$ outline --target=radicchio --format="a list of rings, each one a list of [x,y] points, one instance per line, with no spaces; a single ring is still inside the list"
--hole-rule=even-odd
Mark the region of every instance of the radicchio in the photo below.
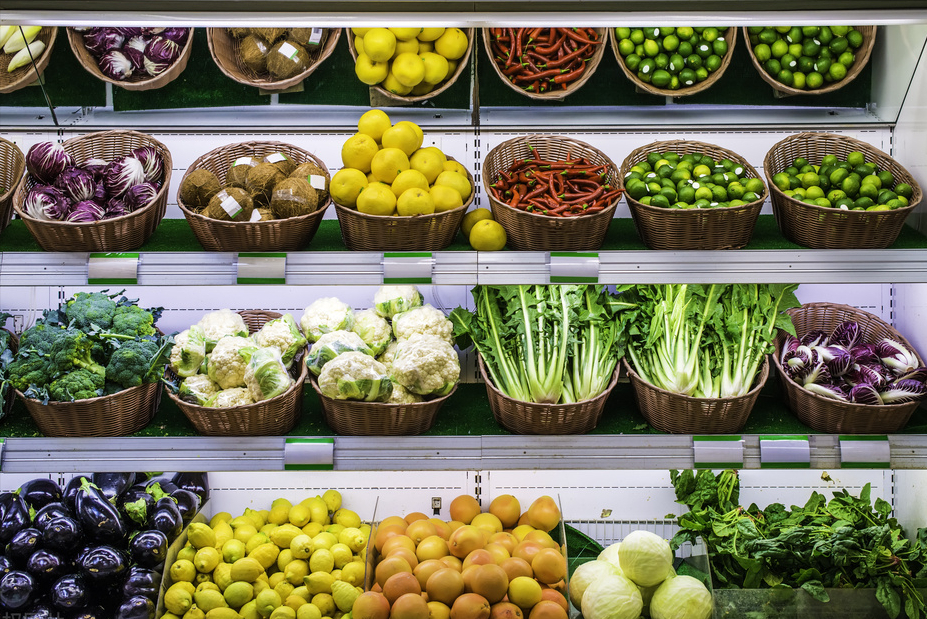
[[[861,384],[870,384],[879,389],[888,382],[880,364],[855,364],[853,368],[846,373],[843,377],[848,384],[855,386]]]
[[[109,194],[113,197],[120,197],[132,187],[145,181],[145,175],[143,166],[139,160],[130,156],[124,156],[113,160],[104,170],[104,184]]]
[[[897,375],[902,375],[913,370],[919,366],[918,361],[914,353],[898,342],[888,338],[885,338],[876,344],[876,353],[879,357],[884,365],[888,367]]]
[[[148,44],[145,51],[145,58],[144,63],[146,72],[152,76],[156,76],[168,69],[171,65],[180,55],[180,46],[175,42],[161,36],[155,36]]]
[[[55,186],[62,191],[74,202],[92,199],[94,195],[95,187],[92,173],[82,168],[72,166],[65,169],[57,178],[55,182]]]
[[[186,28],[173,27],[164,29],[161,33],[161,36],[174,42],[183,48],[189,37],[190,30]]]
[[[104,213],[104,208],[92,201],[86,200],[73,205],[65,220],[74,223],[82,223],[95,222],[103,219]]]
[[[923,399],[927,394],[927,384],[920,381],[907,379],[902,379],[889,384],[879,393],[884,404],[893,404],[917,401]]]
[[[154,199],[159,190],[151,183],[145,182],[131,187],[125,194],[122,199],[128,213],[148,205]]]
[[[42,220],[60,220],[66,215],[70,207],[70,202],[63,192],[52,186],[45,186],[39,185],[30,190],[24,202],[23,207],[26,213],[32,218]]]
[[[101,205],[104,205],[107,201],[109,196],[103,183],[101,181],[95,184],[94,194],[91,199]]]
[[[852,348],[859,340],[861,332],[858,322],[852,321],[845,321],[836,327],[832,333],[828,341],[830,345],[836,344],[848,349]]]
[[[92,55],[99,57],[103,56],[107,51],[118,50],[122,48],[126,39],[125,35],[115,28],[95,28],[83,34],[84,45]]]
[[[109,219],[122,216],[129,214],[132,211],[126,206],[125,202],[117,198],[114,198],[109,200],[106,204],[103,219]]]
[[[882,405],[883,401],[876,387],[868,383],[860,383],[852,388],[849,393],[848,398],[851,402],[870,405]]]
[[[132,64],[134,73],[144,72],[144,61],[145,59],[144,52],[147,46],[147,39],[141,36],[135,36],[128,40],[122,51]]]
[[[821,358],[827,366],[831,376],[835,378],[839,377],[846,373],[850,368],[852,364],[852,358],[849,352],[843,346],[835,345],[821,346],[816,349]]]
[[[805,346],[810,346],[810,347],[827,345],[827,334],[820,330],[812,330],[805,334],[801,339],[801,344]]]
[[[40,182],[47,185],[53,184],[59,174],[73,164],[73,160],[60,144],[49,142],[42,142],[34,145],[28,150],[26,157],[26,165],[29,172]]]
[[[125,54],[117,50],[111,50],[102,55],[99,61],[99,67],[102,73],[107,77],[114,80],[120,81],[124,80],[133,75],[133,64]]]
[[[875,350],[875,345],[866,343],[868,344],[857,344],[850,349],[850,353],[857,364],[881,364],[881,361]]]
[[[89,158],[79,166],[92,174],[94,178],[94,180],[98,182],[102,180],[103,171],[108,163],[104,160],[99,158]]]
[[[805,385],[805,388],[814,393],[833,399],[845,401],[847,400],[847,395],[839,385],[828,383],[811,383]]]
[[[157,149],[151,146],[145,146],[134,149],[130,155],[139,160],[144,169],[145,175],[145,180],[152,183],[158,183],[162,180],[164,168],[164,164],[163,159]]]

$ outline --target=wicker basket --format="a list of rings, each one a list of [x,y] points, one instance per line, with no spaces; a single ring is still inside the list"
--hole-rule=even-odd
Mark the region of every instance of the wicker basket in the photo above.
[[[257,74],[243,64],[239,54],[240,40],[231,36],[225,28],[207,28],[207,35],[210,52],[221,72],[231,79],[241,84],[256,87],[265,91],[276,92],[286,90],[302,82],[308,77],[333,53],[341,33],[341,28],[324,29],[323,42],[311,49],[307,49],[310,53],[310,63],[306,70],[290,78],[282,80],[276,80],[268,74]]]
[[[13,204],[14,208],[40,246],[47,251],[102,252],[117,252],[137,249],[152,235],[165,213],[172,166],[171,154],[164,144],[146,134],[127,130],[114,130],[91,133],[69,139],[61,144],[77,163],[95,157],[108,161],[127,154],[136,147],[149,146],[156,148],[163,158],[164,174],[159,191],[151,202],[127,215],[90,223],[80,223],[37,220],[26,214],[22,206],[28,193],[37,183],[29,174],[25,175],[17,187]]]
[[[467,177],[473,189],[469,198],[463,205],[454,209],[430,215],[417,215],[409,217],[380,216],[362,213],[354,209],[334,203],[343,241],[348,249],[358,251],[439,251],[450,245],[454,240],[461,222],[475,195],[474,179],[468,169]]]
[[[456,390],[456,385],[448,395],[418,403],[402,404],[340,400],[329,398],[321,393],[315,376],[310,376],[310,383],[319,397],[325,422],[339,435],[352,436],[410,436],[427,432],[433,425],[438,412],[445,402]]]
[[[510,398],[499,391],[492,382],[481,356],[478,356],[479,371],[485,384],[490,405],[495,421],[512,433],[531,435],[562,435],[587,433],[595,428],[602,416],[607,399],[617,383],[620,371],[620,361],[616,366],[611,380],[605,390],[595,398],[571,404],[549,404],[526,402]]]
[[[35,61],[35,67],[30,63],[10,73],[3,69],[0,73],[0,94],[5,94],[13,92],[34,83],[44,71],[50,62],[57,35],[58,27],[43,27],[35,39],[43,41],[46,46],[41,55]],[[0,54],[8,61],[12,59],[12,55]],[[2,64],[3,68],[7,66],[7,62]]]
[[[14,392],[11,386],[7,384],[0,385],[0,390],[6,390],[4,404],[0,412],[0,419],[10,414],[15,399]],[[18,338],[16,334],[0,326],[0,331],[5,331],[10,333],[9,348],[15,357],[15,355],[18,349]],[[0,350],[0,354],[4,351]]]
[[[663,432],[687,434],[727,434],[740,432],[745,425],[759,395],[769,376],[769,362],[765,359],[751,390],[743,396],[724,398],[697,398],[670,392],[654,386],[644,381],[634,370],[626,359],[626,367],[633,389],[638,408],[645,419],[652,427]]]
[[[620,67],[629,80],[633,82],[638,89],[648,93],[660,96],[680,97],[693,95],[708,89],[712,85],[719,80],[730,64],[738,37],[736,27],[728,27],[723,38],[728,43],[728,49],[719,68],[715,71],[709,74],[707,78],[689,87],[681,87],[675,90],[667,88],[659,88],[640,79],[637,74],[628,68],[618,49],[618,40],[613,27],[609,29],[610,44],[614,55]]]
[[[514,209],[494,198],[489,188],[499,174],[514,162],[535,155],[544,159],[557,160],[585,157],[595,164],[605,164],[611,167],[607,176],[611,187],[623,187],[617,167],[606,154],[588,144],[568,137],[548,135],[533,135],[514,138],[501,143],[489,152],[482,165],[482,179],[485,192],[490,202],[494,219],[502,225],[506,232],[508,246],[516,250],[543,251],[576,251],[597,249],[601,246],[620,200],[620,195],[603,210],[594,214],[571,217],[556,217]]]
[[[170,398],[190,421],[199,433],[206,436],[276,436],[286,434],[294,427],[302,412],[303,404],[303,387],[308,374],[302,352],[296,355],[290,371],[296,382],[285,392],[273,398],[253,404],[226,408],[210,408],[186,402],[168,389],[167,393]],[[283,315],[268,311],[244,310],[239,312],[252,334],[256,332],[267,322]],[[177,379],[169,367],[166,374],[169,379]]]
[[[423,95],[399,95],[388,90],[380,85],[370,86],[375,90],[387,98],[406,103],[413,103],[428,100],[442,93],[455,83],[463,73],[469,61],[474,44],[475,34],[473,27],[464,30],[468,40],[468,45],[464,54],[458,61],[457,66],[452,74],[443,81],[439,87]],[[346,35],[348,42],[349,51],[354,61],[357,60],[358,54],[355,46],[353,33],[349,32]]]
[[[192,54],[194,29],[189,27],[189,36],[177,59],[172,63],[170,67],[158,75],[153,77],[145,73],[134,73],[128,78],[124,80],[116,80],[105,75],[100,69],[97,61],[85,46],[82,33],[68,27],[67,32],[68,40],[73,53],[81,65],[88,73],[101,80],[130,91],[142,91],[160,88],[173,81],[184,71]]]
[[[818,95],[836,91],[849,83],[859,75],[869,60],[875,42],[877,26],[858,26],[854,28],[861,33],[863,40],[861,47],[855,52],[856,60],[848,70],[844,78],[838,82],[834,82],[815,90],[806,90],[789,87],[777,80],[764,69],[756,57],[749,39],[748,27],[743,27],[743,33],[745,44],[752,62],[762,79],[776,91],[785,95]]]
[[[885,405],[866,405],[840,401],[810,392],[788,377],[785,372],[779,371],[779,377],[788,407],[801,421],[813,429],[820,432],[850,434],[885,434],[898,432],[905,426],[921,402],[914,402]],[[924,360],[900,333],[875,315],[847,305],[828,303],[810,303],[788,310],[799,338],[811,330],[822,330],[827,334],[844,321],[855,321],[859,324],[862,341],[875,342],[885,338],[890,338],[902,344],[914,353],[920,366],[924,366]],[[773,356],[777,370],[781,367],[781,349],[787,336],[780,330]]]
[[[199,242],[206,250],[232,252],[273,251],[292,251],[304,249],[316,234],[330,201],[329,197],[312,213],[279,220],[244,222],[218,220],[197,213],[182,201],[178,190],[177,202]],[[241,156],[262,157],[281,151],[290,157],[298,164],[309,162],[315,163],[325,172],[326,186],[330,184],[331,176],[323,161],[308,151],[287,143],[272,141],[252,141],[219,147],[199,157],[185,170],[184,179],[196,169],[205,169],[215,174],[221,185],[225,185],[227,173],[232,163]]]
[[[810,132],[794,134],[775,144],[764,157],[764,170],[771,193],[773,210],[780,230],[787,239],[803,246],[818,249],[874,249],[887,248],[895,242],[904,225],[904,221],[922,199],[922,190],[911,174],[887,154],[862,141],[847,136]],[[862,151],[868,161],[892,172],[897,183],[904,182],[912,185],[913,194],[907,207],[886,211],[849,211],[804,203],[785,195],[772,181],[773,176],[789,167],[796,157],[804,157],[814,164],[819,164],[825,154],[833,154],[842,157],[853,151]]]
[[[0,138],[0,192],[0,232],[11,222],[13,211],[13,195],[25,172],[25,159],[23,154],[17,146],[4,138]]]
[[[627,201],[638,233],[647,248],[662,250],[699,250],[738,249],[747,245],[768,193],[768,188],[757,200],[740,206],[698,209],[670,209],[644,204],[627,195]],[[648,153],[655,151],[663,152],[672,151],[680,154],[701,153],[717,160],[727,158],[744,166],[744,175],[750,178],[761,178],[757,170],[738,154],[713,144],[695,141],[672,140],[651,143],[640,147],[631,152],[622,163],[620,173],[622,180],[634,165],[646,159]]]
[[[493,58],[490,29],[485,27],[482,32],[482,37],[485,51],[495,72],[503,83],[509,88],[529,98],[537,100],[560,101],[580,89],[592,76],[603,58],[607,44],[607,34],[605,28],[595,28],[601,42],[595,49],[582,76],[577,80],[568,85],[567,89],[553,90],[542,93],[528,92],[511,82],[503,72],[499,65]]]

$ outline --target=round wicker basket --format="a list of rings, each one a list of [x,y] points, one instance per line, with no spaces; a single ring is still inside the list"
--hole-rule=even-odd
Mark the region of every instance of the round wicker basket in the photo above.
[[[399,95],[388,90],[380,85],[370,86],[384,96],[397,101],[407,103],[414,103],[431,99],[445,91],[453,85],[463,73],[470,59],[474,45],[475,33],[473,27],[464,30],[468,39],[468,45],[464,54],[459,60],[454,72],[441,83],[439,87],[423,95]],[[353,32],[346,32],[349,50],[353,60],[357,60],[358,55],[354,40]]]
[[[776,91],[788,95],[819,95],[835,91],[848,84],[859,75],[868,62],[875,42],[877,26],[857,26],[856,28],[861,34],[864,42],[856,52],[856,59],[842,80],[835,82],[814,90],[795,89],[780,82],[767,72],[757,59],[749,40],[749,35],[747,27],[743,27],[743,35],[746,47],[753,64],[762,79]]]
[[[771,194],[773,211],[780,230],[787,239],[803,246],[818,249],[877,249],[889,247],[894,243],[903,228],[905,219],[912,213],[923,197],[922,189],[911,174],[887,154],[862,141],[846,136],[833,134],[806,132],[791,135],[774,145],[764,157],[764,171]],[[774,175],[786,169],[798,157],[803,157],[813,164],[819,164],[825,155],[832,154],[842,158],[855,151],[860,151],[881,170],[889,170],[893,175],[896,183],[904,182],[911,185],[913,192],[907,207],[886,211],[854,211],[808,204],[787,196],[771,181]]]
[[[290,370],[295,382],[287,391],[273,398],[252,404],[227,408],[210,408],[186,402],[166,388],[167,394],[194,426],[199,433],[206,436],[276,436],[285,434],[293,428],[301,415],[303,406],[303,387],[308,374],[303,358],[304,350],[297,355]],[[251,334],[256,332],[267,322],[283,315],[276,312],[252,310],[238,311],[244,320]],[[169,379],[177,378],[169,367],[166,374]]]
[[[728,27],[723,38],[728,43],[728,49],[719,68],[713,72],[709,74],[707,78],[689,87],[681,87],[675,90],[667,88],[659,88],[640,79],[637,74],[628,68],[618,49],[618,42],[614,27],[609,29],[609,36],[611,48],[620,68],[623,72],[635,85],[638,89],[651,94],[662,96],[680,97],[693,95],[706,90],[719,80],[730,64],[738,37],[736,27]]]
[[[11,72],[4,70],[0,71],[0,93],[5,94],[16,91],[35,82],[47,67],[50,62],[53,48],[56,40],[58,27],[43,26],[35,40],[42,40],[46,46],[41,55],[35,59],[35,67],[30,63]],[[4,58],[8,61],[12,59],[12,55],[0,54]],[[8,63],[3,63],[2,67],[6,67]]]
[[[594,28],[600,42],[596,47],[580,78],[571,83],[565,88],[539,93],[529,92],[521,88],[509,80],[497,62],[493,58],[491,32],[489,28],[483,28],[482,35],[484,49],[495,72],[506,86],[516,92],[531,99],[540,100],[557,101],[562,100],[580,89],[592,76],[603,58],[607,42],[606,28]]]
[[[153,77],[145,73],[135,73],[125,80],[115,80],[105,75],[100,69],[97,61],[85,46],[82,34],[72,28],[67,28],[68,40],[73,53],[81,65],[88,73],[101,80],[130,91],[142,91],[160,88],[173,81],[184,71],[192,54],[194,29],[189,27],[189,35],[176,61],[167,69],[158,75]]]
[[[21,150],[14,143],[0,137],[0,232],[10,223],[13,213],[12,202],[16,187],[20,182],[25,171],[25,158]]]
[[[0,419],[10,414],[15,398],[13,388],[8,384],[4,383],[0,385],[0,392],[4,397],[4,403],[0,411]],[[18,349],[18,338],[16,334],[0,326],[0,331],[6,331],[10,336],[8,348],[15,355]],[[0,353],[2,353],[3,349],[0,349]]]
[[[780,370],[778,374],[787,406],[806,425],[819,432],[850,434],[886,434],[898,432],[904,427],[921,402],[913,402],[883,405],[869,405],[845,402],[815,394],[802,387]],[[914,348],[899,332],[875,315],[848,305],[829,303],[810,303],[788,310],[799,338],[813,330],[821,330],[828,333],[845,321],[856,321],[861,329],[860,341],[877,342],[884,338],[890,338],[902,344],[916,356],[920,366],[924,366],[924,361]],[[781,367],[781,350],[787,336],[784,332],[780,331],[773,356],[777,370]]]
[[[757,200],[740,206],[698,209],[670,209],[644,204],[627,195],[627,201],[638,233],[647,248],[662,250],[697,250],[740,249],[748,244],[758,217],[768,193],[768,188]],[[649,152],[675,152],[681,155],[696,153],[707,155],[716,160],[727,158],[743,166],[745,176],[751,178],[761,178],[757,170],[738,154],[713,144],[695,141],[672,140],[651,143],[640,147],[631,152],[622,163],[620,173],[622,180],[634,165],[646,159]]]
[[[170,152],[165,145],[147,134],[125,130],[113,130],[91,133],[68,139],[61,144],[77,163],[92,158],[100,158],[108,161],[127,154],[133,149],[144,146],[151,146],[158,150],[164,162],[164,172],[159,191],[151,202],[127,215],[90,223],[37,220],[25,213],[23,205],[29,191],[38,183],[27,173],[16,188],[13,205],[16,212],[41,247],[46,251],[101,252],[119,252],[138,248],[152,235],[166,211],[167,193],[173,164]]]
[[[490,190],[490,186],[514,161],[534,157],[539,157],[546,160],[564,160],[584,157],[594,164],[608,165],[607,182],[613,187],[624,188],[617,167],[603,152],[586,143],[569,137],[549,135],[532,135],[518,137],[505,141],[490,150],[482,165],[482,179],[485,192],[489,200],[494,219],[502,225],[506,232],[508,246],[516,250],[541,251],[576,251],[598,249],[602,244],[620,199],[620,195],[602,210],[594,214],[571,217],[556,217],[515,209],[496,199]]]
[[[321,43],[310,50],[310,63],[306,70],[290,78],[282,80],[276,80],[268,74],[257,74],[242,63],[239,52],[240,40],[231,36],[225,28],[207,28],[207,35],[210,52],[221,72],[238,83],[259,88],[266,91],[278,92],[293,87],[306,79],[332,54],[337,44],[342,29],[338,28],[326,29]]]
[[[183,202],[178,191],[177,202],[199,242],[206,250],[231,252],[272,251],[293,251],[304,249],[315,235],[331,200],[327,195],[323,203],[312,213],[279,220],[246,222],[226,221],[210,218],[195,211]],[[305,149],[287,143],[272,141],[252,141],[227,145],[215,149],[197,158],[187,169],[183,179],[197,169],[205,169],[215,174],[221,185],[225,185],[227,173],[232,163],[240,157],[251,156],[261,158],[280,151],[289,156],[298,164],[309,162],[314,163],[324,171],[327,188],[332,177],[323,161]]]
[[[451,210],[429,215],[417,215],[409,217],[380,216],[362,213],[354,209],[335,203],[336,211],[343,241],[348,249],[356,251],[438,251],[450,245],[454,240],[461,222],[475,195],[474,179],[467,169],[467,177],[473,190],[463,205]],[[455,160],[448,156],[447,160]]]
[[[648,423],[657,430],[670,433],[693,434],[727,434],[740,432],[745,425],[760,393],[769,375],[769,362],[765,359],[751,389],[743,396],[724,398],[697,398],[670,392],[654,386],[642,379],[625,359],[626,367],[634,392],[638,408]]]

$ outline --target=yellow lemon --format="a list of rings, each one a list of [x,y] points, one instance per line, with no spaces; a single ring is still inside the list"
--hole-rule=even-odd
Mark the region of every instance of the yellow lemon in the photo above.
[[[427,607],[429,612],[429,619],[449,619],[450,615],[450,608],[446,605],[444,603],[432,600],[427,603]]]
[[[338,543],[337,536],[329,532],[325,532],[323,531],[311,539],[313,552],[319,549],[330,549],[334,544]]]
[[[304,584],[295,588],[291,594],[292,595],[296,595],[303,598],[306,603],[311,599],[311,595],[309,594],[308,589]]]
[[[408,52],[400,54],[393,59],[390,71],[401,84],[410,88],[423,81],[425,76],[425,64],[422,58],[416,52]]]
[[[417,37],[419,41],[430,42],[437,40],[441,35],[443,35],[446,29],[444,28],[437,27],[435,28],[423,28]]]
[[[375,183],[380,182],[372,172],[366,175],[367,180],[368,184],[371,183]],[[320,524],[318,523],[311,523],[311,522],[305,526],[309,527],[314,524]],[[319,531],[315,531],[312,535],[313,535]]]
[[[400,216],[426,215],[435,213],[435,205],[433,199],[428,191],[418,188],[412,188],[403,192],[400,196],[397,203],[397,211]]]
[[[358,56],[364,54],[363,45],[363,36],[354,36],[354,46]]]
[[[363,562],[354,560],[344,565],[341,570],[341,580],[345,581],[352,585],[359,586],[363,586],[365,574],[365,566]]]
[[[331,586],[335,579],[329,572],[318,571],[311,573],[304,577],[304,585],[309,595],[313,596],[319,593],[331,593]]]
[[[389,28],[389,31],[393,33],[397,40],[405,41],[414,39],[422,32],[423,28],[419,27],[401,28],[397,28]]]
[[[303,534],[297,536],[291,540],[291,544],[289,549],[292,553],[292,557],[299,559],[306,559],[312,554],[312,546],[311,539],[307,535]]]
[[[360,528],[350,527],[348,528],[344,528],[338,535],[339,543],[346,545],[352,552],[357,552],[366,545],[367,537],[361,532]]]
[[[270,615],[270,619],[296,619],[296,612],[293,608],[286,606],[281,606],[274,610]]]
[[[433,184],[450,186],[459,192],[463,201],[467,201],[472,193],[472,187],[468,178],[464,175],[457,172],[449,171],[442,171]]]
[[[465,53],[469,42],[466,34],[460,28],[447,28],[443,34],[435,41],[435,51],[449,60],[462,58]]]
[[[333,534],[337,538],[345,527],[343,525],[335,523],[336,524],[331,524],[326,527],[325,531]]]
[[[371,162],[371,171],[378,180],[385,183],[392,183],[400,172],[410,169],[410,160],[403,151],[397,148],[383,148],[376,153]]]
[[[312,597],[311,603],[317,607],[318,607],[324,617],[332,617],[337,609],[332,594],[324,593],[320,593]]]
[[[285,548],[280,551],[277,557],[277,566],[278,570],[282,571],[288,563],[294,559],[293,551],[289,548]]]
[[[173,563],[170,568],[170,573],[171,579],[175,582],[181,581],[192,582],[196,575],[196,569],[194,563],[188,560],[180,560]]]
[[[219,512],[210,519],[209,526],[215,528],[218,523],[223,522],[228,522],[233,518],[229,512]]]
[[[284,572],[286,582],[294,586],[302,585],[304,577],[308,575],[308,562],[304,560],[294,560],[286,565]]]
[[[443,167],[446,157],[442,151],[436,147],[428,147],[426,148],[421,148],[414,152],[409,160],[411,168],[420,171],[425,177],[430,185],[434,182],[440,173],[444,171]]]
[[[282,601],[279,595],[272,589],[268,588],[260,592],[255,599],[257,609],[263,617],[269,617],[273,610],[281,606],[282,605]]]
[[[330,489],[323,493],[322,498],[326,505],[329,511],[333,513],[342,507],[342,495],[338,490]],[[389,124],[389,120],[385,113],[379,112],[386,118],[387,124],[383,129],[388,128]],[[371,112],[377,112],[380,110],[371,110]],[[368,111],[365,115],[370,113]]]
[[[371,109],[364,113],[358,120],[358,132],[371,136],[376,142],[380,142],[384,131],[390,127],[392,123],[389,117],[384,111],[377,109]],[[336,492],[331,490],[325,492]]]
[[[394,34],[385,28],[372,28],[364,34],[364,48],[365,52],[372,60],[380,62],[388,61],[393,55],[396,44],[396,38]]]
[[[341,569],[352,560],[353,556],[352,550],[345,544],[341,543],[335,543],[330,549],[334,559],[335,568]]]
[[[395,63],[395,59],[402,54],[407,53],[418,54],[419,43],[417,39],[413,38],[409,40],[398,40],[396,46],[393,58]]]
[[[428,41],[419,41],[418,50],[419,55],[434,51],[434,46],[432,42]]]
[[[424,135],[423,131],[419,125],[411,121],[400,121],[395,124],[401,127],[408,127],[412,129],[415,133],[417,137],[418,143],[416,149],[421,147],[423,142]]]
[[[227,521],[218,521],[215,525],[211,525],[215,534],[216,542],[216,546],[218,547],[234,537],[234,533]]]
[[[395,74],[391,70],[382,83],[382,87],[393,93],[401,96],[405,96],[411,92],[411,87],[407,86],[400,82]]]
[[[448,62],[446,58],[433,52],[429,51],[421,54],[421,58],[425,66],[424,81],[432,84],[436,84],[445,80],[448,75]]]
[[[411,89],[410,95],[417,96],[421,96],[430,93],[437,85],[422,81]]]
[[[462,199],[459,193],[451,187],[444,185],[435,185],[431,187],[430,192],[435,205],[435,212],[442,212],[452,210],[463,205]]]
[[[297,611],[297,619],[322,619],[322,615],[320,609],[315,605],[307,603],[299,607]]]
[[[279,525],[282,525],[289,522],[288,517],[288,513],[292,506],[291,502],[285,498],[278,498],[273,501],[268,518],[269,522]]]
[[[356,205],[356,201],[362,189],[368,184],[368,180],[365,174],[358,169],[346,167],[336,173],[332,178],[330,184],[330,195],[335,202],[344,206],[353,207]]]
[[[497,222],[493,220],[482,220],[473,225],[469,235],[469,241],[472,248],[479,251],[495,251],[503,249],[506,243],[507,239],[506,233],[503,227]]]
[[[352,27],[354,28],[351,28],[352,33],[357,36],[364,36],[371,28]]]
[[[381,183],[373,183],[366,186],[357,199],[357,210],[366,214],[387,216],[392,215],[395,209],[397,200],[389,186]]]
[[[465,177],[467,176],[467,172],[463,165],[456,161],[448,159],[445,162],[443,167],[444,171],[451,171],[459,173]]]
[[[303,527],[302,531],[311,538],[319,534],[323,529],[323,525],[318,522],[311,522]],[[375,178],[370,181],[372,183],[379,183]]]
[[[319,549],[314,551],[309,559],[309,568],[311,572],[331,572],[334,568],[334,557],[330,550],[324,549]]]
[[[415,131],[414,124],[403,121],[395,124],[384,132],[382,138],[382,143],[384,147],[393,147],[401,149],[407,156],[411,156],[417,149],[421,147],[423,140],[423,135],[421,136]]]
[[[427,191],[429,188],[429,183],[423,174],[417,170],[409,169],[399,174],[393,182],[391,186],[394,195],[398,198],[405,191],[413,187],[422,189]]]
[[[193,560],[193,563],[199,573],[211,573],[219,563],[221,558],[218,550],[213,547],[205,547],[198,550]]]
[[[370,136],[363,134],[357,134],[347,139],[342,147],[341,154],[343,163],[345,167],[355,168],[366,174],[371,171],[370,163],[373,157],[379,149],[375,140]],[[298,526],[304,526],[305,522],[301,524],[293,520],[291,509],[290,522]],[[308,515],[308,508],[305,513]]]
[[[380,83],[386,79],[389,73],[389,63],[385,61],[373,61],[367,54],[360,54],[355,62],[355,73],[358,79],[363,83],[367,85],[372,86]]]

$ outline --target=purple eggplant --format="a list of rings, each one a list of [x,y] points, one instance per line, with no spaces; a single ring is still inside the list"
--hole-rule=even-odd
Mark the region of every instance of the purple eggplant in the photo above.
[[[39,603],[32,606],[28,612],[23,614],[23,619],[60,619],[60,614],[54,609],[43,603]]]
[[[123,544],[126,533],[124,525],[117,509],[107,499],[101,490],[86,478],[82,478],[82,485],[75,498],[75,512],[77,519],[88,538],[94,541],[104,544]]]
[[[119,607],[115,615],[115,619],[154,619],[155,615],[155,605],[151,600],[143,596],[134,596],[123,602]]]
[[[71,517],[63,516],[52,520],[47,523],[43,532],[43,545],[47,548],[59,552],[72,553],[78,547],[82,540],[82,534],[79,524]]]
[[[78,574],[68,574],[58,579],[52,587],[49,596],[52,605],[57,609],[64,610],[79,609],[85,607],[90,598],[90,593],[87,585],[82,576]]]
[[[7,545],[16,533],[28,526],[31,520],[28,506],[19,494],[13,493],[2,493],[0,496],[0,545]]]
[[[0,578],[7,573],[15,569],[15,567],[11,559],[4,554],[0,554]]]
[[[135,535],[129,542],[128,549],[131,560],[140,566],[146,568],[152,568],[163,562],[166,558],[168,547],[168,537],[165,532],[155,529],[142,531]]]
[[[181,533],[183,526],[183,520],[179,509],[174,499],[170,497],[164,497],[156,502],[154,511],[150,517],[150,526],[154,529],[161,531],[167,535],[169,542],[172,542]]]
[[[178,488],[188,490],[196,494],[200,500],[200,505],[203,505],[209,498],[209,486],[207,472],[178,472],[173,476],[172,481]]]
[[[90,477],[78,475],[71,478],[65,486],[62,499],[66,507],[73,513],[76,509],[75,500],[77,493],[81,486],[82,481],[82,477]]]
[[[37,595],[35,579],[25,571],[13,570],[4,575],[0,582],[0,607],[13,611],[26,608],[33,600]]]
[[[111,502],[120,496],[130,487],[135,483],[135,472],[128,473],[96,473],[92,474],[91,479],[92,483],[98,487],[107,499]]]
[[[67,614],[67,619],[108,619],[111,617],[112,613],[99,606],[94,606],[77,610],[68,615]]]
[[[91,581],[106,586],[120,585],[122,577],[128,569],[126,557],[121,551],[111,546],[104,545],[89,549],[80,559],[80,565],[81,573]]]
[[[123,516],[125,522],[133,521],[138,527],[144,527],[148,524],[149,515],[154,511],[155,499],[141,486],[133,486],[120,496],[116,503],[117,506]]]
[[[158,598],[161,579],[161,573],[157,571],[137,566],[133,566],[129,571],[123,585],[123,592],[124,598],[129,598],[137,596],[142,596],[156,602]]]
[[[184,525],[188,524],[193,518],[199,510],[200,504],[199,496],[191,491],[179,488],[169,495],[177,502],[177,506],[181,514]]]
[[[19,490],[19,494],[28,505],[37,510],[52,502],[60,502],[62,498],[62,491],[59,485],[53,480],[46,478],[37,478],[24,483]]]
[[[70,562],[58,554],[46,549],[40,549],[33,553],[26,562],[26,570],[35,577],[38,582],[46,584],[53,582],[64,575],[71,567]]]
[[[160,499],[164,496],[168,495],[179,487],[172,481],[170,477],[158,476],[149,479],[145,484],[146,490],[153,496],[156,501]]]
[[[6,556],[10,557],[17,565],[24,565],[31,555],[42,547],[42,532],[37,529],[29,527],[22,529],[16,533],[6,546],[5,551]]]
[[[47,523],[56,518],[63,517],[71,517],[71,511],[62,503],[58,502],[54,502],[46,505],[37,511],[33,519],[32,526],[44,532]]]

